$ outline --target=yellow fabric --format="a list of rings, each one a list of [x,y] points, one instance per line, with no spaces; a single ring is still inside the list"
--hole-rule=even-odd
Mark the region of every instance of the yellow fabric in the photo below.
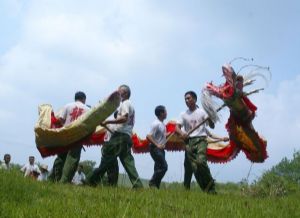
[[[238,127],[238,125],[236,129],[237,135],[237,137],[242,145],[243,145],[244,149],[248,150],[249,151],[257,153],[258,151],[258,150],[253,142],[253,141],[250,137],[249,139],[249,135],[245,133],[244,129],[242,127]]]
[[[216,142],[215,141],[217,140],[213,139],[212,139],[208,137],[207,142],[208,140],[208,147],[206,148],[214,150],[219,150],[223,149],[228,146],[228,143],[224,143],[220,141]]]
[[[35,126],[35,134],[36,142],[37,146],[53,147],[70,145],[71,144],[82,139],[95,131],[97,126],[113,113],[116,110],[120,103],[120,98],[119,94],[114,93],[113,95],[117,95],[102,102],[98,104],[92,108],[87,112],[76,120],[70,124],[61,128],[51,129],[51,117],[52,107],[48,104],[44,104],[39,106],[39,118]],[[101,129],[99,126],[98,131]]]
[[[207,137],[208,147],[207,147],[208,149],[219,150],[223,149],[228,146],[228,143],[224,143],[220,141],[216,142],[215,142],[216,140],[209,137]],[[181,138],[180,136],[176,134],[172,134],[168,140],[168,143],[172,144],[173,143],[177,143],[177,144],[179,143],[184,145],[185,143]]]

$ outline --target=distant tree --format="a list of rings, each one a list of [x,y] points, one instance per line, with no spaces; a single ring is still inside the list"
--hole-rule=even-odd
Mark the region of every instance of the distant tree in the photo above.
[[[270,171],[270,173],[274,173],[274,174],[285,178],[288,180],[299,184],[300,182],[300,151],[294,152],[293,159],[289,160],[286,157],[282,159],[280,163],[273,167],[272,168]]]
[[[15,169],[19,170],[23,167],[19,164],[11,163],[12,168]]]
[[[267,171],[256,181],[254,183],[250,188],[248,192],[250,191],[252,195],[263,196],[283,196],[296,191],[299,190],[300,176],[300,151],[298,151],[293,153],[293,158],[290,160],[285,157],[276,165],[271,168],[271,169]]]

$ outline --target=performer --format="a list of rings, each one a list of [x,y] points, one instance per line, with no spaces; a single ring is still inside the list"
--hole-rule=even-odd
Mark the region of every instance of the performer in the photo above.
[[[79,164],[77,171],[74,176],[72,180],[72,183],[76,185],[84,185],[86,182],[86,177],[83,171],[83,165],[81,164]]]
[[[187,91],[184,96],[185,100],[188,110],[182,113],[181,114],[176,127],[176,131],[182,138],[186,143],[185,155],[184,166],[185,171],[184,174],[184,186],[186,189],[190,189],[190,185],[193,172],[195,177],[201,189],[205,192],[211,193],[215,193],[215,184],[213,179],[209,168],[207,164],[207,158],[206,154],[207,144],[207,139],[206,124],[203,125],[196,129],[189,135],[188,134],[193,128],[206,119],[207,116],[205,112],[196,105],[197,97],[196,93],[192,91]],[[214,123],[208,118],[208,124],[210,128],[214,128]]]
[[[110,139],[103,148],[101,162],[99,168],[95,169],[93,173],[89,179],[89,183],[96,186],[98,178],[102,178],[107,169],[112,166],[115,162],[118,156],[120,158],[121,162],[125,169],[134,188],[142,187],[142,183],[139,177],[134,163],[134,159],[131,153],[132,141],[131,137],[132,131],[134,125],[135,113],[134,109],[129,99],[131,94],[129,86],[125,85],[121,85],[119,88],[119,92],[121,96],[122,100],[118,113],[117,118],[113,120],[107,120],[102,123],[104,126],[108,124],[115,124],[115,130]]]
[[[2,164],[1,162],[0,169],[7,170],[11,170],[12,168],[12,166],[10,162],[11,160],[11,155],[9,154],[5,154],[3,159],[4,161]]]
[[[24,177],[30,177],[36,180],[40,174],[41,173],[39,168],[37,164],[35,164],[35,157],[33,156],[29,156],[29,163],[25,164],[20,170],[24,173]]]
[[[150,132],[147,136],[147,140],[152,144],[149,145],[150,149],[150,154],[155,163],[154,166],[154,173],[150,181],[149,182],[149,187],[155,187],[159,189],[161,181],[165,174],[168,168],[168,166],[165,157],[165,151],[164,151],[166,140],[167,133],[166,132],[166,127],[164,123],[163,123],[167,116],[167,112],[165,107],[161,105],[160,105],[155,108],[155,114],[157,118],[152,124],[151,127]]]
[[[73,178],[79,163],[81,153],[82,145],[78,145],[78,146],[64,153],[58,154],[54,162],[51,174],[48,178],[53,181],[58,181],[62,183],[71,183],[72,179]],[[86,100],[86,96],[84,92],[79,91],[75,93],[75,102],[70,103],[64,106],[63,110],[59,116],[59,121],[63,126],[67,126],[89,110],[89,107],[85,105]]]

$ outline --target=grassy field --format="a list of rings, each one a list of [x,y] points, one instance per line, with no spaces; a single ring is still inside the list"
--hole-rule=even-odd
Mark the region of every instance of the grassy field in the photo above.
[[[300,197],[300,192],[298,191],[293,194],[283,197],[262,198],[246,196],[238,190],[232,191],[219,190],[219,195],[209,195],[202,193],[199,189],[190,191],[185,191],[182,187],[176,188],[159,190],[151,189],[133,190],[128,188],[90,187],[80,187],[69,185],[65,185],[37,182],[30,179],[24,179],[19,172],[10,172],[0,171],[0,178],[1,182],[0,191],[0,217],[78,217],[170,217],[245,217],[300,217],[299,201]]]

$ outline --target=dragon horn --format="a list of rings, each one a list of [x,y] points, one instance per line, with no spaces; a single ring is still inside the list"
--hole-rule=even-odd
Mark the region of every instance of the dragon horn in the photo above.
[[[250,61],[254,61],[254,59],[252,58],[236,57],[232,59],[229,63],[231,65],[234,61],[239,60]]]

